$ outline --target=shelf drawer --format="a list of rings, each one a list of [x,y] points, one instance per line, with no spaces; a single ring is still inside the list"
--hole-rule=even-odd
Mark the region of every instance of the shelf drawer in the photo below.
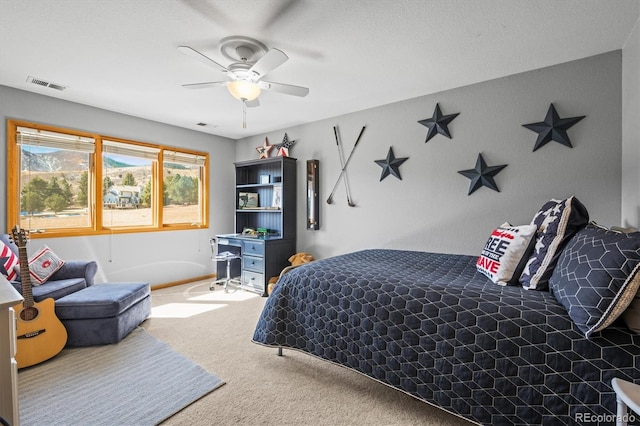
[[[264,270],[264,257],[247,256],[243,256],[243,269],[262,273]]]
[[[264,275],[262,274],[249,271],[243,271],[242,280],[242,286],[247,288],[253,290],[263,293],[264,291]]]
[[[260,241],[244,241],[243,254],[247,255],[256,256],[260,256],[260,257],[264,256],[264,243]]]

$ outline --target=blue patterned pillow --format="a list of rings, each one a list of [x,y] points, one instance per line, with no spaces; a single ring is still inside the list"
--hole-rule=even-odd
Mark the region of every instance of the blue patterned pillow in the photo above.
[[[613,323],[631,303],[640,286],[640,232],[626,234],[605,229],[594,224],[589,224],[574,236],[563,251],[549,282],[549,289],[555,297],[567,310],[570,317],[587,338]]]
[[[547,288],[549,278],[552,273],[562,250],[566,244],[576,232],[588,223],[589,217],[586,208],[577,198],[572,196],[564,200],[557,200],[553,199],[544,204],[532,220],[531,224],[536,225],[538,229],[534,250],[525,266],[520,278],[520,282],[524,288],[534,290],[543,290]]]

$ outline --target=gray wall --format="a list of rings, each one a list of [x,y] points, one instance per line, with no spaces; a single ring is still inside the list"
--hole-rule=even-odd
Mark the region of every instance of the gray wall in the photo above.
[[[640,227],[640,19],[626,42],[622,52],[623,57],[622,62],[623,66],[622,71],[622,103],[623,107],[622,132],[622,223],[627,226]]]
[[[382,247],[471,254],[479,253],[492,229],[505,221],[517,224],[529,223],[536,210],[550,198],[562,198],[575,195],[587,206],[592,219],[604,225],[618,225],[621,217],[621,51],[609,53],[409,100],[238,141],[235,160],[257,158],[256,148],[268,137],[271,144],[278,144],[286,131],[295,142],[289,154],[298,159],[298,249],[323,257],[369,247]],[[522,124],[542,121],[552,101],[561,117],[587,116],[568,131],[574,149],[553,142],[532,153],[537,134],[523,128]],[[320,159],[321,191],[321,230],[306,231],[305,162],[309,159]],[[339,127],[346,155],[350,151],[361,127],[367,128],[347,170],[352,194],[357,207],[347,207],[344,185],[339,186],[332,206],[325,202],[340,172],[339,160],[332,128],[335,124]],[[495,177],[501,193],[483,187],[468,197],[469,180],[456,172],[474,167],[479,152],[490,165],[509,165]],[[453,139],[437,136],[425,144],[427,128],[416,122],[432,115],[436,103],[440,104],[444,114],[461,113],[449,126]],[[400,168],[402,181],[390,176],[379,182],[381,168],[373,161],[385,158],[391,145],[397,157],[410,157]]]
[[[99,281],[139,280],[159,284],[203,275],[213,270],[209,257],[209,237],[217,233],[226,233],[233,229],[233,161],[257,158],[256,148],[268,137],[271,144],[278,144],[286,133],[296,142],[289,152],[298,160],[298,251],[309,251],[319,258],[369,247],[383,247],[472,254],[478,254],[492,229],[506,220],[514,224],[528,223],[539,206],[549,199],[576,195],[587,207],[593,219],[605,225],[621,224],[621,205],[631,205],[633,214],[627,221],[637,225],[638,189],[637,165],[639,160],[637,123],[637,88],[628,76],[638,70],[637,29],[622,53],[618,51],[384,106],[234,142],[230,140],[0,86],[0,132],[5,135],[7,117],[91,131],[131,139],[191,148],[211,152],[211,229],[37,240],[34,250],[44,242],[66,259],[93,258],[100,263]],[[521,125],[543,120],[550,102],[554,103],[561,117],[588,116],[568,131],[575,148],[571,149],[554,142],[532,153],[536,135]],[[312,158],[320,160],[321,192],[321,230],[307,231],[305,225],[306,210],[305,161]],[[351,192],[358,207],[348,208],[343,184],[338,189],[332,206],[325,202],[341,171],[332,126],[339,126],[345,153],[349,153],[362,126],[368,126],[348,168]],[[482,153],[489,165],[508,164],[495,178],[501,193],[483,187],[468,197],[469,180],[456,172],[474,167],[478,153]],[[430,117],[437,102],[446,114],[461,113],[450,125],[452,140],[439,135],[424,144],[427,129],[416,121]],[[373,160],[384,159],[391,145],[397,157],[410,157],[400,168],[402,181],[390,176],[379,182],[381,169]],[[0,229],[4,230],[6,219],[6,173],[0,174]],[[625,67],[625,94],[629,86],[635,95],[636,110],[628,109],[627,94],[623,119],[622,77],[623,55]],[[623,163],[636,168],[625,174],[626,185],[622,185],[622,122],[625,126],[625,151],[632,161]],[[0,138],[0,156],[6,156],[6,136]]]
[[[6,168],[6,120],[10,118],[94,132],[111,136],[178,147],[186,147],[210,153],[210,229],[187,231],[174,231],[63,238],[37,239],[29,242],[28,251],[35,251],[43,244],[48,244],[62,259],[96,259],[99,264],[98,281],[149,281],[152,285],[187,279],[213,273],[213,266],[210,260],[209,238],[216,233],[226,232],[233,227],[234,183],[233,161],[235,149],[234,141],[227,139],[86,106],[7,87],[0,86],[0,163]],[[0,231],[5,233],[6,221],[6,173],[4,169],[0,176]]]

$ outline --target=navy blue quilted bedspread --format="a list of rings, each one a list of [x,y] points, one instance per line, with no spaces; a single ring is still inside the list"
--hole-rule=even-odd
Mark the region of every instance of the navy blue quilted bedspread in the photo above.
[[[350,368],[454,413],[483,424],[614,424],[616,409],[615,395],[609,384],[613,376],[640,383],[640,337],[615,324],[587,341],[572,322],[564,309],[550,293],[496,285],[475,270],[476,257],[396,250],[366,250],[309,263],[284,274],[267,302],[254,332],[253,341],[263,345],[296,349]]]

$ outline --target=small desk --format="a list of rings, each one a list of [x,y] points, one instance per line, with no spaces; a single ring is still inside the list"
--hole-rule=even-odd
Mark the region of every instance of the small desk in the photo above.
[[[231,266],[231,276],[241,276],[241,288],[267,296],[266,289],[266,284],[271,277],[279,275],[282,270],[289,265],[288,259],[295,253],[295,239],[285,239],[278,236],[255,236],[239,234],[222,234],[216,236],[218,253],[228,251],[241,255],[241,262]],[[218,266],[217,271],[218,277],[226,276],[226,270]]]
[[[19,426],[20,421],[19,414],[17,372],[17,364],[15,360],[16,344],[16,324],[14,306],[21,302],[23,298],[5,278],[4,276],[0,275],[0,338],[3,342],[0,346],[0,386],[2,390],[0,393],[0,416],[7,420],[13,426]]]

